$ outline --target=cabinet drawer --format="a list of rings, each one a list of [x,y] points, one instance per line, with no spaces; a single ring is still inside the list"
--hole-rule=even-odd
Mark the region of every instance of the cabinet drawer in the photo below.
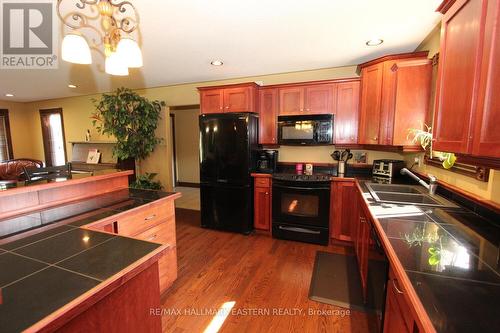
[[[163,244],[167,244],[173,247],[176,245],[175,230],[175,226],[173,220],[163,220],[157,225],[133,237],[147,241],[159,243]]]
[[[270,179],[268,178],[260,177],[256,177],[255,180],[255,187],[270,187]]]
[[[173,202],[158,202],[147,205],[140,209],[132,212],[129,212],[118,218],[118,234],[126,236],[134,236],[155,226],[169,218],[171,218],[174,213]]]

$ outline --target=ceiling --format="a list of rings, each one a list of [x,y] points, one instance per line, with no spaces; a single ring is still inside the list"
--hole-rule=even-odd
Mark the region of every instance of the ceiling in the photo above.
[[[102,72],[103,60],[101,55],[93,53],[93,65],[75,65],[60,61],[58,70],[0,70],[0,99],[7,99],[4,94],[11,93],[15,95],[7,100],[16,101],[33,101],[103,92],[122,86],[133,88],[143,88],[204,81],[350,65],[356,64],[384,54],[413,51],[439,21],[440,17],[435,11],[441,0],[308,0],[268,0],[246,1],[222,0],[132,0],[141,17],[140,34],[145,66],[140,69],[132,69],[130,76],[123,78],[112,77]],[[376,37],[383,38],[384,44],[374,47],[365,46],[365,41]],[[224,60],[224,66],[217,67],[209,64],[214,59]],[[79,87],[71,90],[67,84],[74,84]]]

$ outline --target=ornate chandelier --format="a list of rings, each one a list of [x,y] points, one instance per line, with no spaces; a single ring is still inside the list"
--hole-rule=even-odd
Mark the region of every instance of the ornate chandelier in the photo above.
[[[137,11],[131,2],[127,1],[118,2],[111,0],[77,0],[75,7],[69,7],[62,4],[75,1],[58,0],[57,7],[58,16],[65,25],[70,28],[70,32],[64,37],[62,44],[62,59],[70,63],[83,64],[92,64],[91,49],[101,53],[105,58],[105,72],[112,75],[124,76],[129,74],[128,68],[138,68],[143,66],[142,54],[137,42],[132,37],[133,33],[138,31],[139,17]]]

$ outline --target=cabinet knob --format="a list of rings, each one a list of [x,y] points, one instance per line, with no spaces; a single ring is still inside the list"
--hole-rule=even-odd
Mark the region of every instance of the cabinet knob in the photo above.
[[[229,109],[229,106],[226,106],[226,109]]]
[[[223,110],[223,109],[222,105],[219,109],[222,110]]]
[[[305,110],[302,108],[299,110],[302,112]]]
[[[378,141],[378,136],[376,136],[372,139],[375,141]]]
[[[309,112],[311,110],[308,108],[305,110]]]
[[[269,192],[265,192],[265,195],[269,195]]]

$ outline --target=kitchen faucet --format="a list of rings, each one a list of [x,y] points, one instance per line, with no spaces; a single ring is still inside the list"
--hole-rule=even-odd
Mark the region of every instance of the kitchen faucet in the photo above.
[[[429,190],[429,195],[434,195],[436,191],[437,187],[437,177],[434,176],[429,174],[429,184],[428,184],[413,173],[408,169],[406,168],[402,168],[400,172],[403,175],[407,175],[414,179],[415,180],[420,184]]]

